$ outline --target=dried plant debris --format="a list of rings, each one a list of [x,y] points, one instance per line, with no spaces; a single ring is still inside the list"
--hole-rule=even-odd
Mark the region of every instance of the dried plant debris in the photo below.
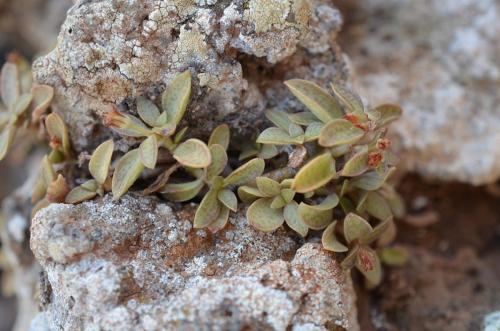
[[[322,231],[323,249],[344,255],[342,266],[347,269],[354,267],[364,275],[369,287],[377,286],[382,276],[381,262],[397,266],[406,260],[408,254],[398,247],[386,247],[393,241],[396,231],[394,217],[402,217],[405,211],[403,201],[387,180],[394,171],[397,158],[390,151],[391,142],[386,136],[388,124],[397,119],[402,111],[398,106],[387,104],[366,110],[359,96],[345,86],[332,83],[330,92],[311,82],[295,79],[285,82],[291,92],[305,107],[306,111],[297,113],[268,110],[265,115],[275,125],[262,131],[254,141],[247,142],[237,156],[232,149],[230,129],[225,123],[214,129],[207,143],[195,138],[184,139],[189,128],[178,128],[187,107],[191,92],[191,75],[189,70],[177,75],[162,94],[160,105],[142,96],[136,100],[138,117],[120,111],[113,106],[104,118],[104,123],[122,137],[130,137],[138,144],[124,154],[116,150],[113,140],[106,141],[97,147],[88,159],[87,178],[66,180],[67,169],[57,163],[75,164],[65,123],[57,114],[43,115],[52,97],[48,87],[34,87],[30,93],[21,93],[22,67],[8,62],[2,71],[2,99],[6,109],[2,114],[2,157],[13,139],[12,130],[26,126],[29,117],[23,115],[33,102],[31,123],[36,125],[43,116],[52,152],[43,161],[39,177],[33,193],[34,211],[54,202],[77,203],[111,192],[116,200],[135,187],[142,187],[142,195],[158,194],[168,201],[180,202],[201,199],[194,218],[194,226],[216,232],[224,228],[231,212],[238,211],[238,199],[248,206],[246,215],[250,225],[264,232],[270,232],[285,226],[304,238],[315,231]],[[78,180],[81,185],[71,185]]]

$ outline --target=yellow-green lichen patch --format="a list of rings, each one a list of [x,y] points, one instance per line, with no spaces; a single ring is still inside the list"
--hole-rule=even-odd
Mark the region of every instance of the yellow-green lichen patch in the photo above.
[[[244,19],[255,24],[255,32],[260,33],[270,31],[273,27],[282,25],[286,23],[286,19],[290,10],[290,5],[289,0],[252,0],[249,2],[248,9],[244,13]]]
[[[177,45],[176,54],[179,62],[190,62],[187,60],[192,60],[201,61],[205,59],[207,55],[207,45],[204,39],[204,35],[199,31],[197,27],[190,30],[183,26],[180,31],[179,39]]]

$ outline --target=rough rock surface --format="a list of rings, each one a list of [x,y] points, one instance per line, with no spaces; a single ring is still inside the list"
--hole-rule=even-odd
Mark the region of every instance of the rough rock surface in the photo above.
[[[31,330],[95,330],[289,330],[329,330],[339,328],[357,331],[355,296],[350,277],[342,272],[332,255],[322,250],[319,244],[306,244],[299,248],[301,242],[281,229],[270,235],[253,230],[241,214],[231,217],[229,227],[216,235],[192,228],[191,222],[193,210],[189,207],[176,211],[170,206],[153,198],[142,198],[128,195],[116,203],[109,197],[76,205],[54,204],[39,212],[32,222],[32,250],[46,272],[48,285],[42,293],[43,311],[34,321]]]
[[[500,177],[500,96],[500,45],[498,38],[500,31],[500,2],[495,0],[390,1],[384,0],[359,0],[344,11],[351,21],[342,32],[344,50],[349,54],[356,72],[358,85],[364,88],[362,93],[374,104],[389,101],[401,103],[405,111],[403,119],[391,128],[400,137],[400,146],[407,169],[444,180],[457,180],[474,184],[493,182]]]
[[[88,1],[79,1],[69,11],[60,33],[57,46],[51,53],[37,60],[34,65],[34,74],[38,81],[55,87],[56,93],[53,108],[64,117],[69,125],[75,150],[91,149],[108,131],[101,126],[99,117],[108,110],[110,104],[119,104],[123,110],[135,111],[134,98],[143,94],[155,99],[177,73],[189,69],[193,75],[193,95],[187,120],[193,127],[192,134],[207,133],[222,117],[238,131],[253,131],[266,106],[299,107],[284,90],[283,79],[294,77],[305,77],[326,85],[331,79],[345,79],[344,65],[335,43],[335,36],[341,24],[340,12],[327,0],[251,0],[247,1],[177,0]]]

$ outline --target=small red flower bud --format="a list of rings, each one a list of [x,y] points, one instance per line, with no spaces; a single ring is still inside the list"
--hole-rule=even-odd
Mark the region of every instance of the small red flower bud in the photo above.
[[[387,138],[379,138],[377,142],[377,148],[381,150],[385,150],[389,148],[391,146],[392,142]]]
[[[358,253],[358,255],[360,262],[362,266],[365,271],[369,271],[373,270],[375,266],[374,259],[375,259],[372,253],[369,251],[365,249],[360,249]]]
[[[368,158],[368,166],[372,168],[376,168],[379,165],[383,158],[382,153],[379,151],[375,151],[377,152],[373,152],[369,153]]]

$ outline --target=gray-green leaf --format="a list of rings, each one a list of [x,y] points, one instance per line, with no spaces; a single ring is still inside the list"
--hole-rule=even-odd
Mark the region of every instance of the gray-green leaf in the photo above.
[[[211,162],[211,154],[209,149],[204,142],[198,139],[193,138],[187,140],[179,145],[174,151],[173,155],[176,160],[183,165],[194,168],[204,168],[209,166]]]
[[[326,123],[333,119],[342,117],[343,115],[341,108],[336,99],[326,91],[317,85],[311,82],[299,79],[293,79],[285,82],[285,83],[290,90],[315,116],[323,122]]]
[[[322,235],[322,244],[324,249],[335,252],[344,252],[348,251],[348,247],[341,243],[338,239],[335,233],[335,229],[336,227],[337,221],[335,221],[329,225],[324,231]]]
[[[270,232],[275,230],[281,226],[284,222],[284,218],[282,210],[278,209],[274,209],[270,207],[271,199],[267,198],[260,198],[251,204],[248,209],[246,215],[248,220],[251,225],[260,230],[266,232]]]
[[[238,168],[228,175],[224,180],[224,186],[233,185],[242,185],[247,183],[253,180],[262,174],[265,167],[265,163],[263,159],[256,158],[249,161]]]
[[[352,144],[356,142],[364,136],[365,132],[361,129],[355,126],[350,122],[346,120],[342,119],[336,119],[326,124],[322,129],[320,133],[318,143],[322,146],[326,147],[330,147],[342,145],[347,144]]]
[[[134,149],[122,156],[117,165],[113,175],[112,184],[112,189],[114,201],[115,200],[119,199],[134,183],[139,177],[144,168],[138,149]]]
[[[303,166],[296,175],[292,184],[292,189],[299,193],[303,193],[312,191],[325,185],[336,176],[335,161],[329,153],[325,153],[316,157]]]
[[[195,214],[194,223],[194,228],[203,228],[209,225],[216,220],[219,215],[221,208],[221,204],[218,199],[218,194],[217,190],[210,189],[206,194],[202,200]]]
[[[233,212],[236,212],[237,208],[237,204],[238,204],[236,195],[230,190],[228,189],[223,189],[218,192],[218,200]]]
[[[140,144],[139,149],[141,160],[144,166],[150,169],[154,169],[156,165],[158,154],[158,143],[156,135],[152,134],[147,138]]]
[[[111,139],[104,142],[97,147],[93,153],[91,158],[89,162],[89,170],[92,176],[98,183],[102,185],[106,181],[108,174],[114,148],[114,143],[112,139]]]
[[[257,143],[266,144],[282,145],[297,144],[302,144],[304,140],[304,136],[300,136],[294,137],[290,136],[289,132],[283,130],[283,129],[275,127],[270,127],[261,132],[257,139]]]
[[[176,76],[165,91],[163,92],[161,101],[163,110],[167,113],[167,118],[168,122],[173,124],[176,126],[182,118],[186,110],[191,91],[191,75],[189,70],[188,70]]]
[[[303,237],[306,237],[308,232],[308,228],[306,224],[303,223],[299,216],[298,210],[298,206],[297,202],[293,201],[285,206],[283,210],[283,215],[285,219],[286,224],[293,230],[299,234]]]

